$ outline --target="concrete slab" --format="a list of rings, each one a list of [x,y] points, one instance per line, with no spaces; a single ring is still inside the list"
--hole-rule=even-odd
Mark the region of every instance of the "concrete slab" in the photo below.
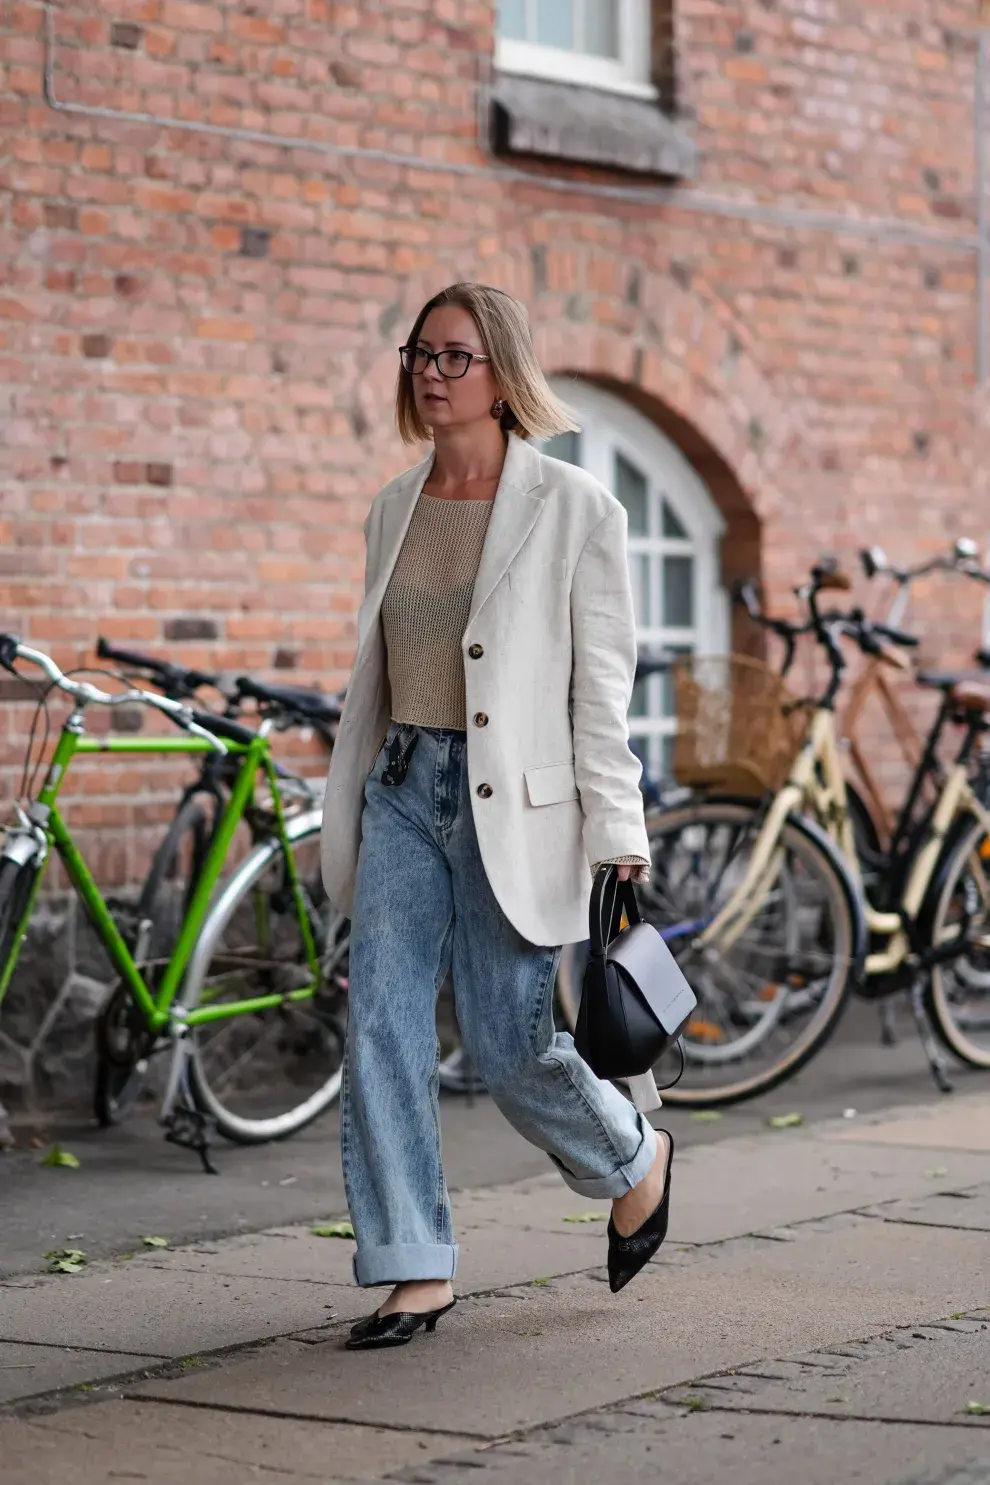
[[[990,1459],[990,1416],[971,1416],[966,1409],[970,1400],[990,1408],[990,1308],[959,1323],[903,1329],[869,1341],[848,1342],[836,1352],[814,1353],[744,1367],[666,1395],[662,1402],[636,1405],[635,1410],[656,1413],[669,1404],[685,1400],[722,1410],[744,1410],[777,1413],[808,1413],[932,1424],[967,1425],[987,1433],[987,1454]]]
[[[524,1183],[521,1190],[513,1186],[453,1198],[456,1231],[462,1246],[458,1283],[463,1290],[490,1288],[604,1265],[607,1246],[605,1231],[609,1204],[582,1202],[566,1189],[557,1177],[545,1183]],[[240,1276],[307,1283],[351,1285],[353,1241],[315,1237],[309,1228],[289,1228],[258,1235],[164,1251],[135,1260],[136,1265],[172,1273],[195,1272],[228,1278]],[[587,1213],[597,1208],[600,1220],[586,1224],[565,1223],[562,1216]],[[361,1314],[375,1305],[354,1290],[354,1314]]]
[[[852,1228],[814,1235],[793,1244],[769,1243],[743,1251],[705,1250],[684,1256],[677,1266],[655,1264],[617,1297],[602,1282],[584,1275],[463,1302],[441,1325],[436,1337],[416,1337],[411,1351],[346,1354],[339,1338],[312,1345],[281,1341],[257,1356],[172,1381],[150,1381],[131,1390],[137,1397],[261,1408],[285,1414],[426,1429],[437,1425],[439,1409],[463,1430],[492,1436],[603,1405],[754,1359],[816,1348],[979,1305],[987,1299],[986,1242],[983,1234],[865,1221]]]
[[[886,1203],[870,1209],[870,1214],[887,1221],[962,1228],[990,1232],[990,1186],[957,1193],[940,1193],[924,1199]]]
[[[608,1411],[519,1440],[396,1473],[389,1478],[424,1485],[461,1485],[465,1481],[511,1485],[588,1485],[588,1481],[607,1481],[609,1485],[652,1485],[673,1480],[679,1485],[706,1485],[729,1481],[734,1485],[831,1485],[837,1482],[866,1481],[877,1485],[986,1485],[986,1459],[978,1441],[962,1430],[801,1418],[773,1418],[671,1412],[666,1418],[645,1419]]]
[[[885,1197],[903,1199],[974,1185],[987,1180],[988,1160],[972,1153],[940,1152],[936,1160],[923,1150],[841,1141],[798,1129],[784,1130],[756,1138],[731,1140],[678,1154],[673,1175],[670,1235],[674,1242],[707,1243],[786,1226],[883,1201]]]
[[[865,1143],[990,1154],[990,1096],[981,1094],[954,1097],[921,1109],[906,1109],[893,1114],[870,1116],[846,1128],[836,1128],[828,1137],[839,1143],[850,1144]]]
[[[147,1354],[124,1354],[114,1351],[96,1353],[63,1346],[43,1346],[0,1342],[0,1405],[46,1392],[131,1373],[144,1366],[160,1364],[162,1357]]]
[[[108,1480],[131,1480],[156,1485],[238,1485],[247,1480],[317,1480],[323,1485],[378,1477],[408,1464],[422,1465],[438,1453],[448,1454],[469,1448],[472,1442],[464,1437],[260,1417],[206,1409],[178,1408],[116,1400],[37,1419],[0,1419],[0,1451],[5,1485],[105,1485]]]
[[[208,1274],[172,1273],[131,1265],[97,1266],[78,1275],[40,1278],[34,1283],[0,1288],[0,1340],[74,1346],[177,1357],[324,1324],[329,1317],[363,1313],[368,1303],[355,1289],[338,1286],[243,1278],[218,1279]]]

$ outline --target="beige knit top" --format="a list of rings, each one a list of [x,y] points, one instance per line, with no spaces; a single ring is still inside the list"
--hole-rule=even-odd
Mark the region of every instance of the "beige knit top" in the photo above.
[[[391,713],[393,721],[435,728],[467,729],[462,639],[467,625],[477,571],[494,501],[443,498],[422,494],[417,504],[383,600],[381,611],[391,689]]]
[[[381,612],[391,691],[391,717],[397,722],[428,727],[467,730],[462,640],[467,625],[477,572],[494,501],[450,499],[422,494],[419,498],[383,599]],[[638,865],[635,881],[649,882],[649,864],[637,856],[612,858],[618,863]]]

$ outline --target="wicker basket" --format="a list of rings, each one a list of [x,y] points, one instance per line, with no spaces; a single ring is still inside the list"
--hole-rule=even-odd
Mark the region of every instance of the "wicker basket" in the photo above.
[[[672,666],[678,730],[674,741],[673,772],[678,784],[749,796],[780,789],[787,777],[790,766],[804,739],[807,725],[807,711],[797,703],[780,678],[761,661],[741,655],[713,656],[686,655]]]

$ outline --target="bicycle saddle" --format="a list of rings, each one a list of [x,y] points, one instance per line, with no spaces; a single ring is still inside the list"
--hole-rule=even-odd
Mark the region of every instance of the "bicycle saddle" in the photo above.
[[[983,680],[966,680],[952,687],[950,694],[952,701],[965,711],[980,713],[990,712],[990,682]]]

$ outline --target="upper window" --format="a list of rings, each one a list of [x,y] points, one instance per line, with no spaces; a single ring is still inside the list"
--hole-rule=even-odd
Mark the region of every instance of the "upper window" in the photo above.
[[[649,0],[500,0],[496,62],[502,70],[651,97],[656,93],[650,82],[650,55]]]
[[[541,445],[546,453],[584,467],[616,495],[625,508],[628,521],[628,546],[638,643],[643,653],[659,652],[722,654],[729,649],[729,613],[727,597],[721,585],[719,544],[725,522],[705,484],[677,447],[647,418],[617,398],[585,383],[554,382],[561,399],[575,412],[582,426],[580,433],[565,433]],[[629,717],[629,729],[654,778],[669,777],[672,746],[676,725],[670,677],[661,673],[636,682]]]

